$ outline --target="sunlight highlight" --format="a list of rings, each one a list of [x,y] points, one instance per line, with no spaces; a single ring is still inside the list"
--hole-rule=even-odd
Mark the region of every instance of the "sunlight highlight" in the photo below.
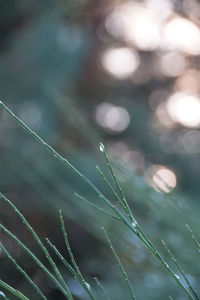
[[[163,36],[162,47],[165,49],[180,51],[187,54],[192,55],[199,55],[200,53],[200,31],[198,27],[192,22],[184,18],[177,16],[172,19],[166,23],[165,27],[164,25]]]
[[[167,108],[170,118],[176,122],[177,122],[186,127],[191,127],[196,128],[200,127],[200,100],[198,97],[182,93],[176,93],[169,98],[167,104]]]
[[[160,40],[160,20],[159,15],[150,10],[146,8],[144,4],[136,3],[130,1],[118,6],[113,12],[108,15],[105,26],[108,32],[112,35],[118,38],[120,37],[124,39],[127,43],[133,46],[137,46],[139,49],[146,50],[153,50],[157,48],[159,44]]]
[[[106,50],[102,57],[102,64],[105,70],[112,75],[118,79],[124,79],[131,76],[137,69],[139,65],[140,61],[139,56],[137,52],[126,47],[122,47],[124,48],[113,48]]]
[[[108,103],[103,103],[98,106],[98,107],[96,111],[96,120],[99,125],[110,131],[117,132],[121,132],[125,130],[129,125],[130,121],[130,117],[129,114],[125,108]]]
[[[175,52],[171,52],[161,56],[159,60],[159,65],[160,69],[163,74],[164,75],[168,77],[177,77],[181,75],[184,71],[186,67],[186,61],[183,55],[180,54]]]
[[[175,173],[170,169],[166,167],[162,166],[158,166],[155,170],[155,171],[152,177],[153,185],[153,186],[156,190],[160,191],[160,190],[166,193],[169,193],[176,187],[177,181]]]

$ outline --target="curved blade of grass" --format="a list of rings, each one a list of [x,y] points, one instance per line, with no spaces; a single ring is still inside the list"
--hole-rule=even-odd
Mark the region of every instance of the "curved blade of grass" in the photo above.
[[[32,130],[20,119],[1,101],[0,102],[0,106],[2,106],[4,110],[8,112],[8,114],[12,116],[26,131],[30,134],[50,152],[54,155],[53,156],[60,160],[60,161],[66,165],[83,180],[92,188],[103,201],[107,204],[132,231],[139,237],[139,235],[135,229],[129,221],[123,215],[116,207],[116,206],[112,204],[102,192],[85,176],[79,171],[66,159],[65,159],[58,153],[48,144]]]
[[[127,274],[121,262],[119,257],[116,252],[108,235],[105,229],[102,226],[102,229],[104,233],[105,237],[112,252],[115,258],[120,269],[123,276],[124,280],[126,283],[130,293],[131,297],[132,300],[136,300],[135,294],[131,285]]]
[[[53,156],[59,160],[66,165],[83,180],[96,192],[98,196],[102,198],[102,199],[118,216],[122,219],[124,223],[126,223],[129,228],[132,228],[130,223],[120,212],[105,196],[92,182],[77,169],[66,159],[64,158],[54,149],[32,130],[20,119],[1,101],[0,102],[0,106],[21,125],[26,131],[30,134],[41,144],[50,152],[54,155]]]
[[[127,208],[125,208],[125,210],[128,216],[132,223],[133,224],[135,225],[136,231],[137,229],[139,236],[140,234],[140,239],[144,242],[146,246],[151,247],[153,251],[157,251],[156,250],[150,241],[142,230],[140,226],[138,226],[138,224],[131,211],[129,207]],[[124,206],[119,196],[114,189],[107,179],[104,174],[98,166],[96,166],[97,169],[101,176],[103,180],[109,188],[123,208],[124,208]],[[105,150],[105,148],[104,146],[102,153],[104,151],[106,154]],[[110,162],[108,156],[106,156],[109,162]],[[111,164],[110,163],[110,167],[113,171]]]
[[[0,278],[0,286],[5,289],[18,298],[22,300],[31,300],[28,298],[18,290],[13,288],[13,287],[8,284],[2,280]]]
[[[40,294],[40,296],[43,300],[47,300],[47,299],[36,284],[33,281],[29,276],[19,265],[7,250],[0,241],[0,247],[6,255],[10,261],[14,264],[17,269],[27,280],[32,286],[36,291],[39,296]]]
[[[119,217],[115,216],[109,212],[105,210],[93,203],[88,200],[84,197],[78,194],[79,193],[74,193],[75,195],[76,196],[80,199],[82,200],[89,205],[104,213],[105,214],[106,214],[111,217],[119,221],[121,221],[121,219]]]
[[[163,239],[162,241],[161,241],[164,247],[168,253],[170,257],[174,263],[178,270],[180,272],[188,286],[188,287],[193,294],[196,300],[199,300],[200,299],[197,294],[193,287],[192,286],[186,275],[184,271],[181,267],[179,263],[172,253],[168,246],[167,245]]]
[[[82,286],[86,289],[87,293],[89,289],[90,292],[89,296],[90,294],[91,299],[95,300],[95,296],[93,295],[88,287],[88,283],[85,280],[76,262],[70,246],[70,245],[67,233],[65,226],[64,220],[63,218],[61,209],[60,208],[59,213],[60,220],[63,236],[64,236],[65,244],[69,254],[72,264],[73,265],[77,275],[78,278],[79,276],[81,283],[82,281]]]
[[[199,254],[200,252],[200,244],[196,238],[194,234],[189,226],[189,225],[186,224],[186,227],[191,237],[198,249]]]
[[[64,238],[65,244],[67,249],[73,266],[77,274],[84,283],[84,279],[76,262],[73,254],[71,250],[71,249],[67,233],[65,228],[65,224],[63,218],[61,208],[59,211],[59,215],[61,226],[62,231]]]
[[[128,216],[138,233],[138,236],[148,248],[152,247],[152,251],[154,251],[155,253],[156,250],[150,241],[144,233],[141,228],[138,224],[131,211],[129,212],[126,207],[125,210]],[[121,205],[124,209],[124,206],[122,202],[121,204],[121,199],[120,199],[118,194],[117,194],[112,186],[107,179],[104,174],[98,166],[96,166],[97,169],[101,176],[104,181],[116,198],[117,200]],[[110,167],[112,168],[111,164]]]
[[[103,154],[106,161],[111,174],[113,178],[115,184],[118,190],[121,197],[122,202],[121,200],[120,202],[122,206],[127,213],[127,214],[130,219],[130,220],[134,221],[136,219],[133,216],[132,211],[131,211],[124,194],[122,189],[118,181],[114,171],[111,164],[110,160],[106,152],[105,147],[102,142],[101,144],[100,142],[100,150]]]
[[[48,244],[55,253],[60,259],[67,268],[73,275],[76,279],[77,278],[77,274],[76,272],[66,260],[58,250],[54,244],[52,243],[51,242],[48,238],[45,238]]]
[[[58,250],[55,245],[54,246],[48,238],[46,238],[46,240],[48,244],[52,249],[55,253],[60,259],[67,268],[74,276],[76,280],[80,283],[92,300],[96,300],[96,299],[92,292],[91,292],[89,284],[84,280],[84,283],[78,274],[76,272],[66,260]]]
[[[96,166],[96,168],[103,180],[110,190],[114,195],[116,198],[118,202],[121,206],[127,213],[128,214],[127,208],[126,207],[124,203],[121,199],[118,194],[114,189],[106,177],[102,171],[99,167],[100,166]],[[129,214],[128,216],[130,217]]]
[[[102,294],[106,300],[110,300],[110,298],[107,293],[103,286],[97,278],[95,276],[94,281],[95,279],[96,283],[100,290]]]
[[[130,230],[138,236],[141,240],[158,260],[159,260],[164,267],[178,284],[183,290],[189,298],[189,299],[194,300],[194,298],[177,277],[175,273],[171,270],[165,261],[155,247],[152,248],[151,243],[148,238],[145,240],[143,239],[138,231],[139,224],[136,229],[135,226],[132,226],[131,222],[124,217],[124,216],[108,199],[92,182],[77,169],[66,159],[65,159],[58,153],[48,144],[32,130],[20,119],[1,101],[0,102],[0,106],[6,111],[30,134],[50,152],[54,155],[53,156],[59,160],[66,165],[83,180],[89,185],[106,204],[113,210]]]
[[[15,240],[20,247],[31,257],[46,274],[49,278],[51,278],[54,283],[55,283],[58,288],[64,295],[68,300],[69,298],[69,296],[63,287],[53,274],[46,268],[43,264],[35,255],[30,249],[26,246],[13,234],[4,226],[0,223],[0,228],[14,240]]]
[[[0,192],[0,196],[15,212],[20,218],[24,224],[30,232],[42,250],[46,257],[52,267],[54,271],[61,283],[64,289],[68,295],[69,300],[73,300],[73,298],[62,276],[55,263],[51,257],[48,251],[44,245],[43,244],[39,237],[32,227],[23,215],[11,201]]]

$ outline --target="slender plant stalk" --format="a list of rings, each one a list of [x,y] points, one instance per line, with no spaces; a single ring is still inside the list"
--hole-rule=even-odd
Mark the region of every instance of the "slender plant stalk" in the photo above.
[[[76,272],[72,267],[66,260],[59,251],[53,243],[47,238],[46,237],[46,241],[51,248],[60,259],[62,262],[72,274],[76,279],[77,276]]]
[[[119,196],[118,194],[114,189],[106,177],[102,171],[99,167],[100,166],[96,166],[97,170],[101,176],[103,180],[114,195],[116,198],[118,202],[121,206],[126,212],[128,216],[129,217],[130,217],[129,213],[125,204]]]
[[[104,174],[98,166],[96,166],[99,173],[104,181],[116,198],[117,200],[121,205],[123,209],[124,209],[131,221],[140,236],[140,238],[146,246],[151,247],[153,251],[157,251],[156,250],[150,241],[142,230],[143,229],[139,226],[138,226],[137,222],[128,206],[125,208],[118,194],[117,194],[112,186],[107,179]],[[108,157],[105,151],[105,147],[103,146],[103,151],[101,152],[105,152],[105,154],[107,158],[108,161],[110,162]],[[114,172],[110,163],[109,164],[109,168],[111,169],[113,174],[114,174]],[[100,146],[102,146],[103,145],[101,142]],[[120,220],[119,217],[118,220]],[[119,187],[119,182],[118,185]],[[128,209],[128,213],[127,211]],[[122,192],[122,189],[121,190]]]
[[[90,206],[91,206],[95,208],[101,212],[102,212],[107,215],[115,219],[116,220],[120,221],[122,220],[118,217],[117,217],[109,212],[105,210],[93,203],[88,200],[84,197],[78,194],[79,193],[74,193],[75,195],[76,196],[80,199],[84,201],[84,202]]]
[[[86,282],[76,262],[73,254],[71,249],[68,237],[67,232],[65,228],[65,224],[63,218],[61,209],[60,208],[59,213],[60,220],[63,236],[64,236],[65,244],[67,249],[73,266],[75,270],[77,275],[82,283],[82,285],[91,298],[91,299],[95,300],[95,298],[93,294],[91,293],[89,284]]]
[[[30,134],[49,151],[53,154],[55,158],[59,159],[60,161],[66,165],[75,173],[90,186],[97,194],[113,211],[129,229],[139,237],[139,238],[147,247],[153,254],[161,263],[182,289],[188,297],[189,299],[194,300],[194,298],[188,290],[182,283],[176,275],[169,267],[158,251],[154,246],[152,248],[152,244],[147,237],[145,240],[144,235],[141,234],[140,227],[134,218],[132,223],[130,217],[131,219],[130,209],[123,194],[122,190],[118,187],[124,203],[123,207],[125,211],[129,214],[128,219],[124,216],[120,210],[113,204],[111,202],[92,182],[77,169],[66,159],[64,158],[58,153],[48,144],[32,130],[20,119],[0,100],[0,106],[6,111]],[[106,159],[105,148],[103,144],[100,144],[100,150],[103,152]],[[112,165],[107,161],[109,169]],[[118,186],[119,184],[117,181],[116,185]]]
[[[162,242],[162,243],[164,247],[168,253],[170,257],[174,263],[178,270],[180,272],[188,286],[188,288],[189,288],[191,292],[194,296],[196,300],[200,300],[200,299],[197,294],[193,287],[192,286],[186,275],[184,271],[181,267],[179,263],[172,253],[168,246],[167,245],[163,239]]]
[[[66,292],[63,287],[53,274],[50,272],[49,271],[43,264],[34,254],[30,249],[26,246],[13,234],[4,226],[1,224],[0,223],[0,228],[14,240],[15,240],[20,247],[36,262],[41,269],[45,272],[47,276],[51,278],[54,283],[55,283],[58,288],[64,295],[68,299],[70,298]]]
[[[73,266],[78,276],[80,276],[80,278],[84,283],[84,279],[76,262],[73,254],[71,250],[71,249],[67,233],[66,231],[64,222],[62,212],[60,208],[59,213],[60,221],[63,235],[64,237],[65,244],[67,249]]]
[[[96,300],[96,298],[91,291],[90,288],[89,284],[85,281],[83,284],[83,282],[79,275],[76,272],[66,260],[58,250],[55,245],[54,246],[48,238],[46,238],[46,240],[48,244],[66,267],[74,276],[76,280],[80,283],[92,300]]]
[[[30,232],[42,250],[46,257],[52,267],[54,271],[61,283],[64,289],[68,295],[68,299],[71,300],[73,300],[73,298],[62,276],[55,263],[51,257],[48,251],[34,230],[23,215],[22,214],[12,202],[8,199],[0,192],[0,196],[15,212],[20,218],[24,224]]]
[[[19,265],[7,250],[0,241],[0,247],[9,259],[15,266],[19,271],[26,279],[32,286],[36,291],[39,296],[40,294],[40,296],[43,300],[47,300],[47,299],[36,284],[33,281],[29,276]]]
[[[31,300],[28,298],[18,290],[13,288],[13,287],[8,284],[2,280],[0,278],[0,286],[8,291],[19,299],[24,300]]]
[[[97,282],[96,283],[100,290],[102,294],[106,300],[110,300],[110,298],[107,293],[105,289],[98,279],[96,277],[93,279]]]
[[[189,225],[186,224],[186,227],[191,237],[198,249],[199,254],[200,252],[200,244],[196,238],[194,234],[189,226]]]
[[[116,251],[113,246],[111,241],[105,229],[102,226],[102,229],[104,233],[105,237],[112,252],[115,258],[123,276],[124,280],[126,283],[130,293],[131,297],[132,300],[136,300],[135,294],[131,285],[127,274],[123,266],[117,253],[116,252]]]
[[[122,206],[127,213],[127,214],[131,221],[135,220],[134,219],[134,218],[128,204],[122,189],[118,181],[114,171],[111,165],[110,159],[109,158],[105,150],[105,145],[104,147],[103,143],[100,143],[100,151],[104,153],[103,154],[107,163],[109,169],[113,178],[115,184],[118,190],[120,195],[121,195],[122,202]]]

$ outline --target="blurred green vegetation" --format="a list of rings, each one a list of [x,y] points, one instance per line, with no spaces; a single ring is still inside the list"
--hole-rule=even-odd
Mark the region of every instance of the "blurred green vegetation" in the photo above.
[[[194,231],[198,234],[200,209],[199,204],[200,141],[199,122],[189,124],[170,118],[165,106],[170,96],[176,93],[183,93],[194,96],[199,102],[199,52],[193,53],[184,48],[170,49],[157,46],[145,48],[124,38],[119,14],[117,24],[114,12],[118,6],[131,3],[123,1],[96,1],[82,0],[66,1],[0,0],[0,97],[18,116],[83,173],[111,197],[96,169],[97,163],[110,176],[98,147],[100,141],[104,142],[131,207],[145,230],[166,258],[167,256],[159,240],[164,239],[179,258],[195,287],[199,289],[198,253],[195,252],[191,239],[185,229],[185,223],[190,224]],[[97,276],[113,299],[128,299],[120,273],[106,244],[101,229],[102,224],[107,229],[134,285],[137,299],[168,299],[170,294],[175,299],[185,299],[183,294],[169,277],[136,238],[113,220],[89,207],[75,196],[75,192],[85,196],[89,200],[95,203],[100,201],[78,177],[49,154],[4,112],[0,110],[0,160],[0,181],[1,191],[22,210],[41,238],[48,236],[62,252],[64,248],[58,217],[58,209],[62,208],[65,217],[74,255],[92,286],[96,286],[92,278]],[[158,16],[160,7],[169,14],[159,23],[160,27],[178,17],[191,23],[198,28],[200,23],[199,16],[195,12],[200,8],[197,1],[149,1],[132,2],[148,10],[149,15],[153,6]],[[48,299],[63,299],[58,291],[19,248],[1,232],[0,239],[47,295]],[[114,66],[102,62],[107,49],[115,48],[137,51],[139,65],[136,71],[132,70],[129,75],[122,78],[124,62],[114,60]],[[31,293],[29,286],[4,255],[0,253],[0,277],[25,293],[32,299],[37,299],[37,295]],[[43,258],[39,250],[16,216],[5,204],[1,203],[0,215],[2,222],[28,245],[35,248],[36,254]],[[86,295],[69,274],[65,274],[67,282],[76,299],[86,299]],[[177,56],[172,57],[171,61],[165,59],[168,54],[177,55],[185,67],[178,63]],[[172,171],[163,178],[159,170]],[[190,116],[196,112],[192,108],[187,110]],[[172,71],[174,63],[179,72]],[[189,35],[184,37],[190,44]],[[113,73],[116,67],[119,73]],[[160,183],[159,176],[164,184]]]

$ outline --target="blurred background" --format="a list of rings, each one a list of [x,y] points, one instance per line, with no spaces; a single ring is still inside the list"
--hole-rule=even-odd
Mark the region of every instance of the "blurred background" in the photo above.
[[[99,141],[103,141],[131,207],[138,220],[165,257],[168,258],[159,240],[164,239],[179,258],[190,280],[198,291],[200,275],[197,265],[198,254],[185,228],[186,223],[190,224],[194,232],[198,233],[200,207],[199,200],[200,186],[199,182],[200,168],[200,63],[200,2],[196,0],[146,0],[142,1],[52,0],[35,1],[31,0],[7,1],[0,0],[0,98],[27,124],[101,189],[109,198],[114,199],[96,170],[96,164],[111,178],[99,148]],[[73,251],[79,265],[91,287],[98,293],[93,277],[98,277],[113,300],[129,299],[129,295],[110,251],[105,242],[101,229],[102,224],[107,229],[133,283],[137,299],[169,299],[170,295],[179,300],[186,299],[183,294],[154,258],[131,232],[111,219],[90,207],[75,196],[76,192],[104,208],[103,204],[84,182],[58,161],[21,128],[7,113],[0,110],[0,189],[26,216],[41,238],[48,236],[67,259],[58,216],[58,209],[62,207]],[[49,299],[64,299],[54,285],[14,242],[1,232],[0,238],[4,245],[39,285]],[[24,241],[45,263],[45,259],[30,235],[10,208],[1,201],[0,215],[2,223]],[[25,293],[31,299],[39,299],[3,253],[0,251],[0,277]],[[88,299],[86,294],[70,274],[62,270],[75,299]]]

